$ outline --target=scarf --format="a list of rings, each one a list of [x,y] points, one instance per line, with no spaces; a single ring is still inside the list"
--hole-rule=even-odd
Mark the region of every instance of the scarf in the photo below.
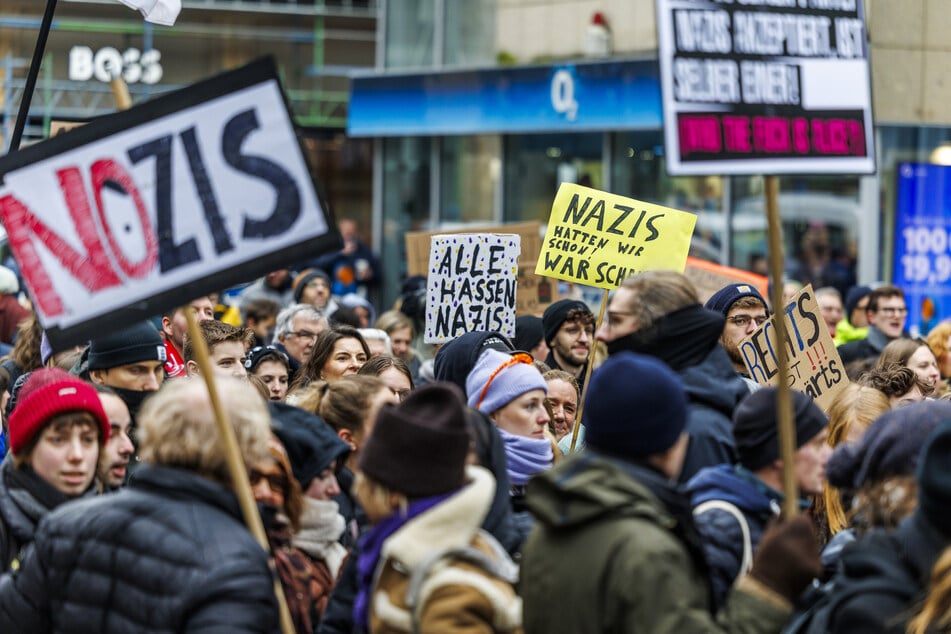
[[[870,325],[867,330],[867,334],[866,338],[868,342],[877,352],[881,353],[891,340],[878,328]]]
[[[517,486],[525,485],[532,476],[551,467],[554,457],[551,442],[547,437],[539,438],[529,438],[511,434],[499,428],[499,433],[503,440],[506,456],[506,469],[511,484]]]
[[[369,631],[369,621],[370,595],[374,581],[374,577],[385,541],[411,520],[427,511],[453,495],[457,491],[451,491],[447,493],[410,502],[405,512],[395,512],[382,520],[367,531],[359,541],[359,554],[357,562],[357,579],[359,589],[353,605],[353,613],[355,624],[363,631]]]
[[[672,312],[657,319],[650,327],[642,329],[608,343],[607,348],[610,356],[622,351],[631,351],[655,357],[664,362],[676,372],[700,363],[717,343],[722,332],[725,320],[719,313],[706,309],[699,304],[693,304]]]
[[[336,502],[305,498],[303,512],[300,519],[300,530],[292,536],[292,544],[316,560],[322,560],[327,566],[332,576],[336,577],[348,552],[338,541],[345,528],[345,521]]]
[[[32,524],[33,531],[42,518],[49,512],[61,505],[71,500],[96,494],[96,484],[94,480],[88,489],[81,495],[74,498],[62,493],[37,474],[28,466],[21,468],[14,468],[11,461],[10,465],[5,464],[2,473],[8,496],[20,511]],[[16,538],[21,541],[31,541],[34,535],[16,534]],[[12,456],[8,456],[7,460],[12,460]]]

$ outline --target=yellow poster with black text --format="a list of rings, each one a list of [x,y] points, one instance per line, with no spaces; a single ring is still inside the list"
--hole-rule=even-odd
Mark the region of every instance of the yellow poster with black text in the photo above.
[[[843,364],[820,312],[812,286],[808,284],[784,306],[781,312],[786,330],[785,345],[788,361],[789,387],[811,395],[822,410],[826,411],[836,395],[849,384]],[[739,344],[739,350],[751,378],[761,385],[774,385],[778,382],[777,353],[778,343],[775,338],[775,314]]]
[[[646,270],[665,269],[683,273],[696,220],[693,214],[570,183],[563,183],[557,193],[536,268],[535,274],[610,290],[617,288],[626,277]]]

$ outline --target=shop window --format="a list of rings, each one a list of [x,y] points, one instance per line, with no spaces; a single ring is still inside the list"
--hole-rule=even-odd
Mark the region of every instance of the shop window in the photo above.
[[[495,219],[496,197],[499,185],[501,141],[499,136],[444,137],[441,142],[440,183],[440,220],[445,224],[489,223]]]

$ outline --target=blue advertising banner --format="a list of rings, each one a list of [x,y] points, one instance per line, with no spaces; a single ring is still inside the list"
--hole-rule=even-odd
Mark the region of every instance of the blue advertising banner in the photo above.
[[[911,333],[924,335],[941,320],[951,317],[951,167],[939,165],[899,163],[896,202],[896,223],[892,281],[905,291],[908,310],[907,327]]]
[[[638,129],[660,129],[662,125],[660,88],[656,62],[639,60],[585,63],[415,74],[357,76],[352,79],[348,115],[347,134],[354,137],[508,133],[531,132],[569,132]]]

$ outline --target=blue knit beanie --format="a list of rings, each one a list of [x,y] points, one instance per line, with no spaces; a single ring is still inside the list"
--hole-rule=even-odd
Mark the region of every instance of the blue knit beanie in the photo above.
[[[484,351],[467,377],[466,388],[468,406],[488,415],[500,409],[516,398],[532,390],[541,389],[547,394],[547,384],[533,364],[517,362],[506,367],[493,378],[480,405],[479,400],[483,390],[493,373],[504,364],[512,361],[512,356],[490,348]]]
[[[753,297],[757,299],[766,307],[767,303],[760,293],[754,286],[744,283],[735,283],[723,287],[707,300],[705,308],[712,310],[721,314],[725,317],[734,303],[744,297]]]
[[[584,421],[587,445],[603,453],[631,461],[636,461],[665,451],[673,446],[686,427],[687,415],[687,397],[680,379],[666,364],[654,358],[629,352],[621,352],[611,356],[593,375],[584,404]]]

